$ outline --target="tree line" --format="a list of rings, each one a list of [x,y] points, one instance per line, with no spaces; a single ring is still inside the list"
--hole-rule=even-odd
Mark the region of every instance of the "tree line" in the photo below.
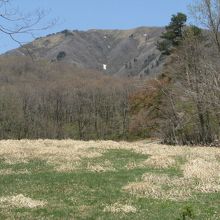
[[[6,56],[0,58],[0,139],[45,138],[54,138],[58,139],[69,138],[86,140],[93,139],[110,139],[114,140],[153,137],[159,138],[166,144],[185,144],[190,145],[203,144],[207,145],[219,143],[220,137],[220,36],[220,0],[201,0],[190,6],[192,16],[201,26],[186,25],[187,17],[183,12],[172,16],[170,22],[165,28],[160,40],[157,44],[157,48],[166,59],[166,63],[161,74],[155,79],[148,80],[141,89],[135,87],[136,80],[104,75],[93,70],[83,70],[61,62],[50,63],[46,61],[32,61],[30,57]]]
[[[68,64],[56,63],[48,63],[44,61],[33,62],[30,58],[13,56],[7,56],[0,59],[0,139],[47,138],[57,138],[55,139],[69,138],[86,140],[93,139],[124,139],[128,138],[129,126],[129,97],[134,88],[131,81],[104,75],[94,71],[78,69]]]
[[[160,137],[164,143],[173,144],[181,144],[194,145],[199,144],[206,145],[219,144],[220,136],[220,54],[219,48],[220,36],[219,32],[220,26],[220,0],[201,0],[190,7],[193,15],[204,29],[202,29],[194,25],[186,26],[187,16],[182,13],[178,13],[172,16],[171,21],[162,35],[160,40],[157,44],[158,48],[164,56],[167,56],[167,61],[161,75],[155,80],[149,82],[144,91],[135,94],[133,98],[140,105],[133,105],[132,110],[141,123],[142,127],[147,128],[149,134],[155,136]]]

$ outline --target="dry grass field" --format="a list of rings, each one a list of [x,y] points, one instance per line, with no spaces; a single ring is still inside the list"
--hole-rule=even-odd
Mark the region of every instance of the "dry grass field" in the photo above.
[[[17,141],[0,141],[0,219],[159,219],[209,219],[215,220],[220,218],[220,148],[166,146],[146,141],[129,143],[125,142],[101,141],[93,141],[85,142],[81,141],[65,140],[58,141],[54,140],[25,140]]]

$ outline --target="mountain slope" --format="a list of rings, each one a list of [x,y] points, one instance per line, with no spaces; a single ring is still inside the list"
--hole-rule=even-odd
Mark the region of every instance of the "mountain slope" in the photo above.
[[[127,30],[103,30],[73,31],[65,30],[56,34],[52,34],[45,37],[39,38],[24,46],[38,59],[47,59],[53,62],[65,62],[74,64],[78,67],[89,69],[94,69],[103,71],[109,74],[113,74],[131,76],[144,76],[159,73],[163,64],[160,54],[155,45],[163,30],[163,28],[155,28],[139,27],[139,28]],[[9,53],[26,55],[28,51],[23,48],[19,48],[19,49],[11,51]]]

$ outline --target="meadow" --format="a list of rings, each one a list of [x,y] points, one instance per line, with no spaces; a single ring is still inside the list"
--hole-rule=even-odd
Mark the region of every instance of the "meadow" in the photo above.
[[[205,219],[216,220],[220,218],[220,149],[208,147],[187,147],[162,145],[156,142],[148,141],[130,142],[97,141],[49,140],[6,140],[0,142],[0,219],[103,219],[144,219],[157,220],[166,219],[170,220],[195,219]]]

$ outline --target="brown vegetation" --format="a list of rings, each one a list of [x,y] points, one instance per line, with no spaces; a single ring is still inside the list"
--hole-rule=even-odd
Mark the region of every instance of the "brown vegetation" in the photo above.
[[[106,206],[104,210],[104,212],[119,213],[136,213],[137,211],[138,210],[134,207],[130,205],[124,205],[117,203],[114,204],[110,206]]]
[[[22,194],[21,194],[14,196],[0,197],[0,207],[7,208],[5,207],[16,208],[31,208],[42,207],[46,205],[46,202],[44,201],[34,200],[28,197],[26,197]]]
[[[129,106],[128,99],[133,89],[132,80],[128,80],[107,76],[94,71],[78,69],[71,65],[59,63],[48,63],[45,61],[34,62],[28,57],[9,56],[0,58],[0,77],[1,81],[0,88],[0,139],[44,138],[55,138],[94,139],[114,139],[125,138],[128,136],[129,116]]]
[[[133,117],[135,119],[133,124],[134,130],[138,131],[148,130],[148,134],[160,136],[165,143],[169,144],[192,145],[200,144],[207,145],[219,146],[220,138],[220,77],[219,70],[220,72],[219,58],[220,54],[219,45],[219,1],[215,1],[201,0],[193,6],[194,14],[199,18],[201,23],[210,30],[202,30],[195,26],[187,27],[182,32],[181,40],[176,47],[172,46],[171,54],[164,67],[163,72],[159,78],[153,83],[149,81],[145,91],[142,91],[134,97],[132,109],[135,109]]]

